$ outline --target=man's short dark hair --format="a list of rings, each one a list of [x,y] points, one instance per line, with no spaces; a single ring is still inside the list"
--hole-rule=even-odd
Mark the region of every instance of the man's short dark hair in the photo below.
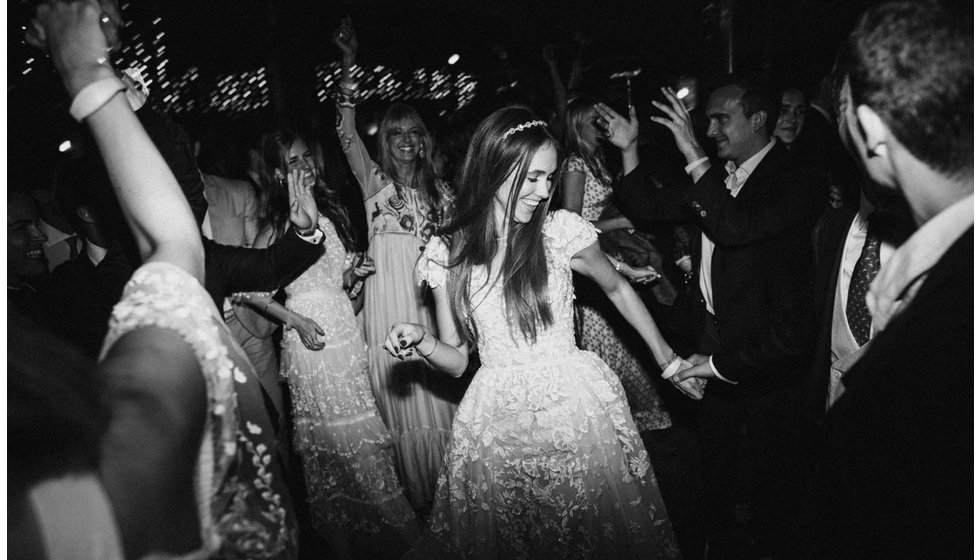
[[[973,54],[972,9],[955,8],[949,3],[927,0],[887,2],[872,8],[861,17],[841,52],[841,69],[848,79],[854,106],[866,105],[879,115],[897,139],[917,158],[935,170],[951,176],[972,170],[973,154]]]
[[[739,101],[745,117],[749,118],[758,111],[764,111],[766,115],[765,129],[768,135],[772,135],[778,118],[779,103],[774,97],[768,83],[757,76],[741,75],[732,73],[725,76],[714,83],[710,91],[714,92],[722,87],[733,86],[740,88],[743,92]]]

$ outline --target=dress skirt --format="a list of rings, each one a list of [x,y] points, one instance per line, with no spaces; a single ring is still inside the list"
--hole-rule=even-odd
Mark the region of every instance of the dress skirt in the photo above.
[[[451,447],[439,481],[429,526],[410,558],[563,559],[677,558],[679,553],[650,462],[630,414],[622,387],[613,372],[592,353],[573,349],[568,355],[501,367],[485,367],[477,372],[456,415]]]
[[[378,233],[372,238],[368,254],[375,261],[377,272],[365,281],[364,323],[371,386],[381,415],[392,435],[395,445],[396,469],[412,506],[417,509],[425,508],[432,500],[436,482],[450,436],[454,412],[461,396],[460,382],[445,374],[434,371],[417,357],[399,360],[390,356],[382,347],[392,324],[398,322],[424,324],[437,333],[432,302],[425,299],[426,290],[416,280],[415,267],[421,252],[422,242],[414,234]]]

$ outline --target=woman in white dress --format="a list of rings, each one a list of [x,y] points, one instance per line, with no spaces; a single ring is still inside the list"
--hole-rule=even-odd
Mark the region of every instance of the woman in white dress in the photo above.
[[[412,552],[420,558],[671,558],[680,556],[654,475],[616,375],[594,354],[574,347],[571,273],[575,270],[595,280],[642,337],[668,376],[688,365],[669,348],[640,300],[600,251],[592,225],[568,211],[546,213],[557,168],[557,144],[544,124],[523,107],[509,107],[493,113],[477,129],[466,156],[453,222],[429,242],[418,266],[419,275],[432,289],[436,303],[439,337],[423,324],[397,323],[391,327],[385,348],[398,358],[415,353],[440,370],[458,377],[467,367],[470,345],[478,344],[482,363],[462,401],[454,421],[451,445],[440,477],[428,530]]]
[[[356,248],[352,225],[336,191],[326,186],[312,150],[301,136],[285,128],[265,134],[259,146],[263,161],[261,176],[262,188],[272,192],[270,208],[263,209],[271,226],[260,234],[255,244],[261,246],[286,232],[289,210],[285,186],[299,184],[312,190],[317,203],[319,228],[325,233],[324,254],[285,288],[287,299],[284,306],[273,300],[270,294],[242,294],[248,301],[285,325],[282,347],[281,376],[287,380],[291,395],[294,449],[302,462],[313,528],[330,544],[337,558],[398,558],[418,535],[418,521],[398,481],[394,467],[392,438],[380,415],[369,383],[365,340],[354,314],[363,302],[363,291],[352,299],[345,288],[354,279],[373,272],[373,263],[355,263]]]
[[[437,477],[449,439],[453,416],[464,385],[434,372],[420,359],[395,360],[380,348],[392,322],[402,320],[433,326],[435,322],[431,301],[414,281],[414,268],[422,248],[442,222],[449,209],[449,191],[446,183],[436,178],[432,162],[434,142],[417,112],[405,103],[395,103],[386,110],[379,124],[377,153],[374,161],[357,132],[355,121],[356,84],[352,74],[358,43],[351,20],[347,17],[332,37],[343,55],[342,72],[337,99],[337,132],[342,150],[362,192],[369,229],[369,256],[376,262],[377,272],[365,280],[364,327],[371,385],[381,414],[394,439],[397,471],[413,507],[424,512],[431,502]]]

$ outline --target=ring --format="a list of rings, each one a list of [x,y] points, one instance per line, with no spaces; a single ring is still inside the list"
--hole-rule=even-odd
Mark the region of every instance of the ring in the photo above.
[[[101,23],[106,24],[110,23],[110,19],[107,14],[103,13],[100,19]]]

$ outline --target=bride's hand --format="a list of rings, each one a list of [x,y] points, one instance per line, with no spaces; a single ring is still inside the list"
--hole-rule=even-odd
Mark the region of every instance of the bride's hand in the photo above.
[[[390,329],[386,340],[383,346],[386,351],[394,357],[401,359],[412,355],[416,347],[426,335],[427,331],[423,325],[408,323],[394,323]]]

